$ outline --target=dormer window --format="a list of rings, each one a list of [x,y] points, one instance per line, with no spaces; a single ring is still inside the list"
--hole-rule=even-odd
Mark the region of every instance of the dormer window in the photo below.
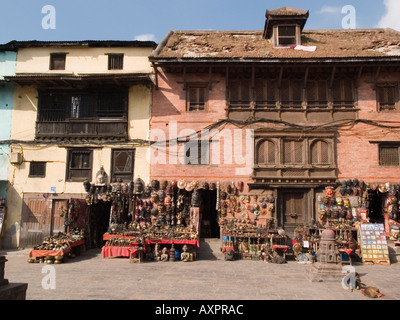
[[[296,45],[300,43],[299,39],[299,35],[297,33],[297,26],[295,25],[278,25],[274,30],[275,33],[276,31],[275,42],[275,46],[287,46]]]
[[[288,7],[282,7],[280,8],[266,11],[266,19],[263,37],[266,39],[271,39],[275,47],[288,47],[296,45],[301,45],[301,33],[307,20],[309,15],[309,11]]]

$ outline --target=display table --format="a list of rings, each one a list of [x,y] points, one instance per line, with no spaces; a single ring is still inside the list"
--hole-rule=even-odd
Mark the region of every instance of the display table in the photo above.
[[[63,256],[68,253],[71,252],[71,249],[64,249],[60,250],[33,250],[29,253],[29,257],[38,257],[55,256]]]
[[[102,254],[103,258],[122,257],[129,257],[131,252],[130,250],[133,248],[129,247],[123,247],[107,246],[103,246],[102,249]]]
[[[157,244],[155,243],[164,244],[179,244],[194,245],[198,247],[200,246],[199,241],[200,240],[188,240],[170,239],[146,239],[145,242],[145,244]]]
[[[131,250],[139,244],[137,243],[130,243],[130,246],[102,246],[102,255],[104,258],[111,257],[130,257]],[[162,245],[189,245],[199,247],[200,243],[198,239],[193,240],[179,239],[146,239],[143,244],[143,249],[145,253],[147,245],[153,245],[157,244]],[[106,241],[114,238],[135,239],[135,236],[130,236],[114,234],[104,234],[102,239]]]
[[[36,257],[57,256],[63,256],[69,253],[73,250],[71,249],[74,248],[85,245],[85,240],[76,240],[78,241],[70,242],[66,242],[69,248],[57,250],[31,250],[29,254],[29,257]]]

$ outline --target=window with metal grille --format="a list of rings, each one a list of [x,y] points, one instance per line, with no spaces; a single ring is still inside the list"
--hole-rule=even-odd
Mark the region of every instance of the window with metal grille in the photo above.
[[[278,43],[276,44],[279,46],[285,46],[296,45],[297,43],[297,36],[296,25],[281,25],[283,26],[278,26],[277,29],[278,34],[277,39]]]
[[[379,145],[379,164],[382,166],[399,166],[400,164],[400,153],[399,151],[400,145]]]
[[[133,181],[134,171],[134,167],[135,149],[113,149],[112,154],[111,179],[113,182],[120,178],[125,182]]]
[[[388,86],[378,86],[377,89],[377,94],[378,110],[381,111],[396,111],[398,102],[398,87],[395,85],[392,85]]]
[[[273,142],[269,140],[266,140],[259,143],[257,151],[257,163],[260,164],[275,164],[276,162],[276,150],[274,142]]]
[[[330,156],[330,144],[324,141],[320,140],[315,142],[311,145],[311,163],[314,164],[329,164],[331,163]]]
[[[45,177],[46,173],[46,162],[32,161],[31,163],[30,161],[29,173],[29,177]]]
[[[206,86],[188,86],[187,91],[187,110],[190,111],[200,111],[205,110],[206,102]]]
[[[191,165],[205,165],[210,163],[209,146],[209,141],[203,140],[189,140],[189,141],[185,143],[184,152],[184,164]]]
[[[76,148],[77,149],[69,149],[67,153],[67,171],[66,175],[67,175],[66,179],[70,181],[83,181],[86,179],[92,180],[92,150]]]
[[[304,162],[303,141],[289,140],[287,140],[283,142],[283,159],[285,164],[301,164]]]
[[[122,70],[123,68],[123,64],[124,54],[108,54],[108,70]]]
[[[49,65],[50,70],[65,70],[66,58],[66,53],[51,53],[50,56],[50,67]]]

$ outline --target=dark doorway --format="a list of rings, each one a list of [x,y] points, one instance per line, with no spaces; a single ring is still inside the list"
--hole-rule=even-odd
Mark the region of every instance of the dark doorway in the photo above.
[[[88,231],[89,243],[89,247],[94,248],[101,248],[104,244],[103,238],[103,234],[108,231],[111,205],[111,202],[99,201],[99,202],[90,206]]]
[[[384,217],[383,212],[386,195],[386,194],[382,193],[377,190],[369,190],[368,193],[368,199],[369,203],[368,208],[368,213],[369,221],[372,223],[384,223]]]
[[[201,198],[200,213],[200,236],[204,238],[219,238],[220,234],[218,219],[218,212],[216,208],[217,193],[216,190],[200,189]]]

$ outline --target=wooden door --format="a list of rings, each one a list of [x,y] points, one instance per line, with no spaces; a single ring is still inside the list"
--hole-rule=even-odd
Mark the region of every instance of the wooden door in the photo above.
[[[51,224],[51,200],[43,197],[41,198],[32,198],[24,199],[23,204],[21,225],[20,246],[25,247],[33,246],[41,244],[44,238],[50,236]]]
[[[304,191],[282,191],[282,211],[283,225],[287,225],[304,224],[306,220],[306,205],[307,193]]]
[[[67,214],[68,210],[68,200],[53,200],[52,207],[52,212],[50,230],[50,235],[54,235],[60,232],[65,232],[65,218]]]

